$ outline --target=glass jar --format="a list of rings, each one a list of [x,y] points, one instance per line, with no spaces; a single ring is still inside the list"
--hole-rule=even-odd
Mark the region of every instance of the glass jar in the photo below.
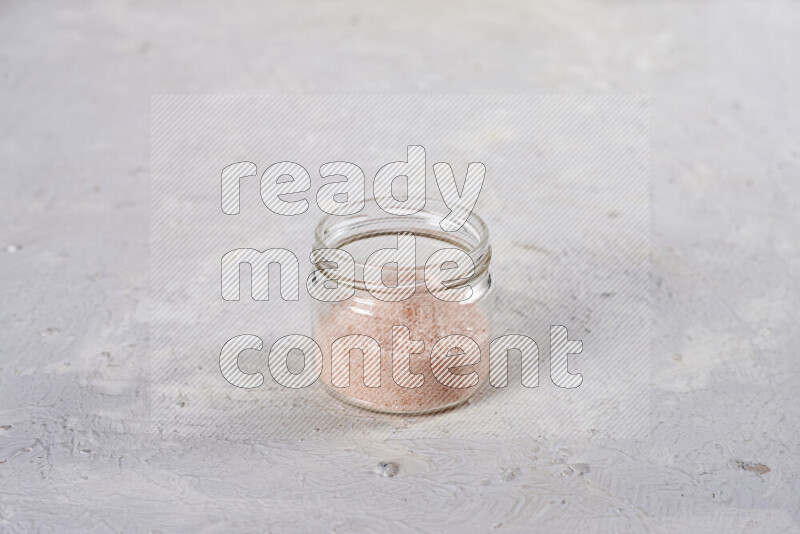
[[[323,352],[322,384],[335,398],[360,407],[385,413],[418,414],[440,411],[465,402],[489,381],[490,310],[492,282],[489,268],[491,253],[486,225],[475,213],[456,231],[446,232],[438,225],[451,211],[443,203],[428,199],[422,211],[400,216],[385,213],[372,198],[358,214],[325,216],[316,228],[313,258],[317,269],[307,283],[313,297],[317,285],[338,289],[350,295],[346,300],[332,301],[312,300],[312,334]],[[396,262],[394,268],[382,267],[378,284],[367,273],[376,266],[366,261],[369,255],[378,250],[398,247],[400,236],[409,233],[414,235],[416,258],[412,272],[404,272]],[[325,249],[346,250],[354,258],[355,268],[346,275],[335,272],[336,262],[320,261],[317,255]],[[431,253],[443,249],[458,249],[462,262],[447,262],[447,251],[431,258]],[[403,289],[404,294],[414,293],[403,300],[392,301],[392,287]],[[458,300],[451,299],[457,288]],[[455,276],[448,276],[448,267]]]

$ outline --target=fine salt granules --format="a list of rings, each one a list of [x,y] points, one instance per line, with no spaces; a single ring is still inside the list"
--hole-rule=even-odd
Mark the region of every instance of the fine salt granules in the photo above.
[[[488,380],[490,335],[487,317],[476,301],[445,302],[418,288],[417,293],[407,301],[385,302],[366,294],[315,308],[314,338],[323,350],[324,360],[321,380],[336,396],[362,407],[389,413],[424,413],[440,410],[459,404],[471,396]],[[469,361],[468,356],[477,359],[478,354],[467,346],[455,348],[432,369],[431,354],[435,344],[443,338],[454,335],[465,336],[473,340],[480,351],[478,364],[460,366],[460,362]],[[410,354],[410,361],[404,364],[396,364],[393,376],[393,327],[395,327],[395,352],[402,353],[402,331],[398,331],[397,326],[407,327],[411,340],[405,347],[424,341],[424,352]],[[373,338],[380,345],[380,364],[376,362],[377,351],[351,350],[341,343],[332,349],[336,340],[354,334]],[[422,385],[415,389],[397,384],[419,383],[418,373],[422,375]],[[440,373],[455,366],[450,381]],[[349,383],[348,387],[335,387],[348,382],[346,364],[349,352]],[[407,368],[413,374],[404,383],[402,375]],[[340,359],[332,378],[333,356]],[[444,384],[463,385],[475,382],[471,387],[450,387]],[[376,384],[378,374],[380,378],[380,387],[367,387]]]

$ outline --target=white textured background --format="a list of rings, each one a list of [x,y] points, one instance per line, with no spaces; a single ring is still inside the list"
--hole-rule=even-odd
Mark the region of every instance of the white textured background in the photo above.
[[[591,2],[294,2],[161,5],[155,2],[6,2],[0,5],[0,209],[0,531],[86,532],[376,531],[800,532],[800,412],[798,343],[800,191],[800,4],[796,1],[597,1]],[[652,95],[653,265],[652,433],[642,441],[618,441],[593,428],[582,438],[555,438],[405,439],[386,427],[358,436],[336,427],[289,442],[169,436],[146,424],[148,388],[148,211],[150,95],[161,93],[632,93]],[[372,470],[382,460],[398,463],[397,477],[381,477]]]

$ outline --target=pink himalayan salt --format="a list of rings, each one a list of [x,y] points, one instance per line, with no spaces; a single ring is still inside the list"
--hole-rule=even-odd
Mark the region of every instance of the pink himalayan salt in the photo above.
[[[370,297],[354,297],[345,301],[317,306],[314,336],[324,355],[321,380],[334,394],[361,407],[389,413],[424,413],[443,409],[463,402],[477,391],[488,380],[489,330],[488,321],[479,304],[474,302],[458,303],[438,300],[425,291],[418,291],[416,295],[405,301],[397,302],[386,302]],[[480,348],[480,363],[452,369],[454,374],[466,374],[477,371],[479,379],[478,385],[466,388],[453,388],[443,385],[432,373],[430,357],[433,346],[442,338],[454,334],[466,336],[474,340]],[[331,382],[331,347],[335,340],[353,333],[371,337],[380,344],[380,387],[368,388],[364,383],[364,357],[359,350],[350,351],[349,387],[334,387]],[[410,373],[421,373],[425,379],[423,385],[417,388],[406,388],[396,384],[392,374],[392,329],[395,325],[409,327],[411,340],[423,340],[425,348],[423,353],[410,353]]]

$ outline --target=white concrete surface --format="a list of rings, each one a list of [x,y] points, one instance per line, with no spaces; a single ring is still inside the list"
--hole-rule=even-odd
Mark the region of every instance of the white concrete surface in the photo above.
[[[0,532],[339,532],[362,531],[473,532],[800,532],[800,404],[797,393],[800,290],[799,218],[800,112],[798,104],[800,4],[795,1],[645,2],[447,2],[294,2],[210,4],[5,2],[0,8],[0,153],[2,189],[0,217]],[[344,428],[291,441],[171,435],[148,426],[148,208],[150,95],[164,93],[635,93],[652,95],[653,261],[652,430],[647,438],[621,441],[589,428],[583,438],[497,436],[471,440],[395,438],[391,427],[351,437]]]

